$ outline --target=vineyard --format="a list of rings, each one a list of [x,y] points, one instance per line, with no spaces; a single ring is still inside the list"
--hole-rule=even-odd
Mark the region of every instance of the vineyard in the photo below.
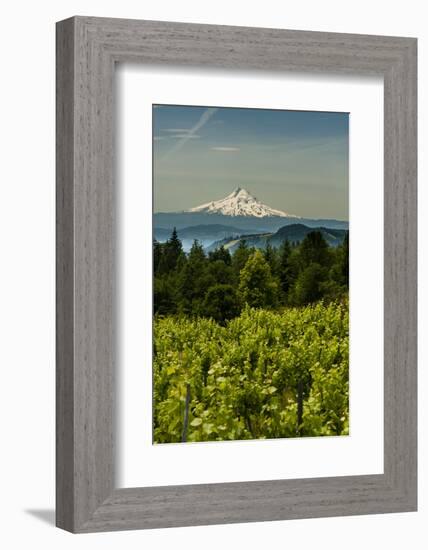
[[[246,306],[239,315],[223,324],[211,318],[189,317],[176,315],[156,316],[154,320],[154,359],[153,366],[154,414],[154,442],[159,443],[283,438],[309,436],[347,435],[349,431],[348,407],[349,321],[347,299],[343,299],[328,303],[319,302],[302,307],[285,307],[280,310],[257,309]]]

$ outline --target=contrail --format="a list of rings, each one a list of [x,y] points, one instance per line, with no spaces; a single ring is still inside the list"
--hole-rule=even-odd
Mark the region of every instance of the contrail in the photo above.
[[[191,129],[189,129],[188,133],[184,135],[165,155],[161,160],[164,160],[181,149],[189,139],[191,139],[208,121],[215,113],[219,108],[208,108],[203,112],[198,121]]]

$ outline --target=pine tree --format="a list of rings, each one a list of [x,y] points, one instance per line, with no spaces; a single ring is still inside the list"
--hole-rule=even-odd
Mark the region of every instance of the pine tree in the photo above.
[[[264,251],[264,257],[270,267],[272,275],[277,275],[278,273],[278,254],[276,248],[272,247],[270,243],[268,242]]]
[[[158,270],[161,273],[166,274],[176,269],[179,258],[183,255],[183,251],[182,244],[179,238],[175,226],[170,237],[163,246],[163,252],[159,263]]]
[[[155,239],[154,238],[153,245],[153,273],[156,275],[158,272],[161,259],[162,255],[162,245]]]
[[[217,248],[209,253],[209,260],[212,261],[219,261],[217,260],[223,261],[226,265],[230,266],[232,262],[232,258],[230,253],[229,250],[225,249],[224,245],[222,245],[218,248]]]
[[[251,254],[251,250],[248,247],[245,240],[240,240],[239,244],[233,255],[232,260],[232,266],[237,277],[239,278],[240,271],[242,270],[245,265]]]
[[[233,279],[233,271],[231,267],[220,260],[212,261],[208,262],[208,267],[207,271],[213,280],[213,284],[230,284]]]
[[[303,305],[313,302],[322,298],[323,292],[323,284],[326,280],[327,276],[327,269],[318,264],[319,263],[311,263],[300,272],[293,288],[292,297],[293,300],[296,304]]]
[[[178,236],[177,232],[176,227],[174,227],[170,238],[167,242],[170,249],[173,253],[177,259],[182,251],[182,244]]]
[[[279,276],[281,288],[285,295],[289,290],[293,280],[293,275],[291,261],[291,256],[292,250],[289,241],[285,240],[282,244],[280,248],[279,255]]]
[[[341,259],[340,264],[342,280],[343,284],[349,287],[349,230],[345,236],[344,240],[341,247]]]
[[[329,247],[321,232],[319,231],[312,231],[306,235],[300,246],[299,254],[301,259],[302,267],[306,267],[311,263],[316,263],[322,266],[327,266],[330,261]]]
[[[212,281],[207,279],[207,263],[205,254],[202,245],[195,239],[188,256],[188,257],[180,273],[178,287],[179,289],[181,310],[187,314],[192,314],[196,315],[203,314],[202,307],[202,303],[206,292]]]

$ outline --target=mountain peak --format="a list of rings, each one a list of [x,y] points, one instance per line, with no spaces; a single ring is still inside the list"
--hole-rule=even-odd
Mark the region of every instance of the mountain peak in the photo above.
[[[256,217],[260,218],[265,217],[290,217],[297,218],[297,216],[278,210],[272,208],[260,202],[245,189],[237,186],[229,195],[222,199],[216,201],[212,201],[190,209],[186,212],[195,212],[213,214],[220,214],[230,216],[235,216]]]
[[[246,189],[239,187],[237,187],[231,194],[226,197],[227,198],[235,198],[239,197],[243,199],[246,198],[250,198],[256,200]]]

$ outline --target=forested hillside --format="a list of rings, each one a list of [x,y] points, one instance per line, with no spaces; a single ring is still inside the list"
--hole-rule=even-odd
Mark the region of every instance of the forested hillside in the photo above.
[[[302,306],[319,300],[330,301],[340,299],[348,291],[348,269],[349,241],[347,233],[342,245],[330,248],[319,230],[308,233],[300,244],[284,241],[278,249],[269,245],[263,251],[247,246],[245,240],[240,241],[238,247],[233,254],[221,247],[206,254],[202,246],[195,240],[188,254],[184,253],[180,240],[175,230],[165,243],[154,242],[154,312],[159,315],[180,314],[212,318],[221,324],[239,315],[245,305],[276,310],[285,306]]]

